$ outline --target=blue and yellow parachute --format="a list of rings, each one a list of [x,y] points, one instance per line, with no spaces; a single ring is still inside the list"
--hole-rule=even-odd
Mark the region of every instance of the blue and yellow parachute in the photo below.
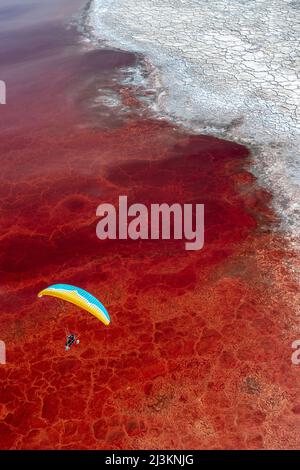
[[[45,295],[55,297],[69,302],[87,311],[93,315],[102,322],[106,326],[110,324],[110,317],[106,309],[102,303],[92,295],[86,291],[78,287],[73,286],[68,284],[56,284],[50,286],[43,290],[38,293],[38,297],[41,297]]]

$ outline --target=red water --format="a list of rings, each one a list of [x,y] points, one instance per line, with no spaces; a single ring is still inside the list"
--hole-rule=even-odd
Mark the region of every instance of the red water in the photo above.
[[[94,51],[80,44],[75,30],[66,30],[53,4],[52,21],[35,23],[6,33],[6,48],[1,53],[1,79],[7,80],[8,104],[1,107],[1,173],[0,338],[7,343],[7,365],[0,365],[0,449],[167,448],[296,448],[300,446],[299,427],[300,423],[299,368],[291,364],[291,342],[296,339],[294,313],[287,307],[286,296],[292,296],[296,290],[281,262],[287,257],[282,240],[270,230],[275,217],[268,207],[270,196],[259,188],[249,170],[250,157],[245,147],[209,137],[189,135],[171,125],[148,118],[143,106],[138,107],[137,89],[117,83],[125,66],[136,66],[136,56],[110,50]],[[96,236],[96,208],[102,202],[117,203],[120,194],[127,194],[130,202],[205,203],[205,245],[202,251],[187,252],[182,241],[99,241]],[[75,284],[94,293],[107,307],[113,322],[107,328],[85,312],[54,299],[35,297],[41,288],[56,282]],[[80,334],[81,343],[66,354],[64,349],[65,327]],[[94,100],[104,95],[121,100],[114,108]],[[71,13],[66,1],[62,19]]]

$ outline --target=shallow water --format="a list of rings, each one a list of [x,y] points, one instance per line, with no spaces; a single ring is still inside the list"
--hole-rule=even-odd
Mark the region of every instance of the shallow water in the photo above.
[[[7,364],[0,367],[0,448],[36,449],[121,448],[298,448],[300,439],[296,431],[299,424],[299,371],[290,364],[290,344],[295,338],[297,324],[290,302],[298,292],[281,262],[289,257],[280,238],[271,234],[275,216],[267,207],[270,196],[259,188],[249,170],[249,153],[243,146],[206,136],[193,136],[165,122],[148,118],[146,94],[134,80],[140,67],[139,58],[134,54],[106,49],[97,50],[72,28],[65,28],[75,9],[74,2],[37,2],[26,8],[17,2],[9,6],[1,0],[0,16],[2,24],[1,77],[8,82],[8,104],[1,107],[1,172],[0,337],[7,345]],[[119,194],[127,194],[130,202],[205,202],[205,247],[199,252],[186,252],[181,241],[101,242],[96,238],[96,208],[102,201],[116,203]],[[55,282],[75,284],[90,291],[106,305],[113,321],[107,329],[84,312],[52,299],[36,299],[40,289]],[[64,350],[65,328],[80,334],[80,344],[67,354]]]

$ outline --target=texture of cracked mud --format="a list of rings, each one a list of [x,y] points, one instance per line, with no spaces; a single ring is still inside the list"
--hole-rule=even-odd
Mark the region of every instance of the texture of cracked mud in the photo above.
[[[158,94],[156,106],[164,115],[198,132],[224,136],[256,147],[256,172],[262,184],[273,187],[275,195],[274,204],[283,221],[282,226],[295,236],[299,237],[300,221],[299,192],[300,188],[299,127],[300,80],[299,50],[300,46],[300,2],[296,0],[183,0],[175,0],[168,2],[164,0],[92,0],[90,10],[89,23],[95,35],[115,46],[143,53],[157,69],[156,84]]]
[[[276,218],[269,208],[270,195],[259,187],[255,178],[249,171],[250,155],[244,146],[210,137],[191,135],[165,122],[148,119],[141,90],[131,85],[130,75],[137,66],[137,58],[132,54],[108,50],[95,51],[79,47],[73,32],[49,23],[34,30],[26,44],[27,31],[19,31],[19,42],[24,45],[23,57],[16,56],[14,45],[7,42],[7,54],[2,57],[4,78],[13,75],[16,98],[5,108],[1,108],[1,171],[0,338],[7,343],[7,364],[0,367],[0,449],[10,449],[223,448],[300,448],[299,368],[291,364],[291,343],[300,335],[293,305],[299,292],[286,267],[294,255],[285,249],[284,240],[270,230]],[[186,252],[182,241],[100,242],[96,237],[96,207],[103,201],[117,204],[119,194],[127,194],[130,202],[197,202],[205,204],[205,247],[200,252]],[[108,308],[113,323],[107,329],[93,317],[72,306],[51,298],[37,299],[36,294],[41,288],[55,282],[65,282],[81,286],[96,295]],[[81,341],[67,353],[63,350],[65,328],[78,333]],[[27,94],[22,93],[26,76]]]

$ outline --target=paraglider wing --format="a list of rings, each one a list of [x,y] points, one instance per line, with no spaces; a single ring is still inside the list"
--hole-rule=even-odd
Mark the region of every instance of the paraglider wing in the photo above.
[[[86,291],[78,287],[73,286],[68,284],[56,284],[48,287],[40,292],[39,291],[38,297],[41,297],[45,295],[55,297],[69,302],[89,312],[106,325],[109,325],[110,321],[110,317],[106,309],[102,303],[92,295]]]

